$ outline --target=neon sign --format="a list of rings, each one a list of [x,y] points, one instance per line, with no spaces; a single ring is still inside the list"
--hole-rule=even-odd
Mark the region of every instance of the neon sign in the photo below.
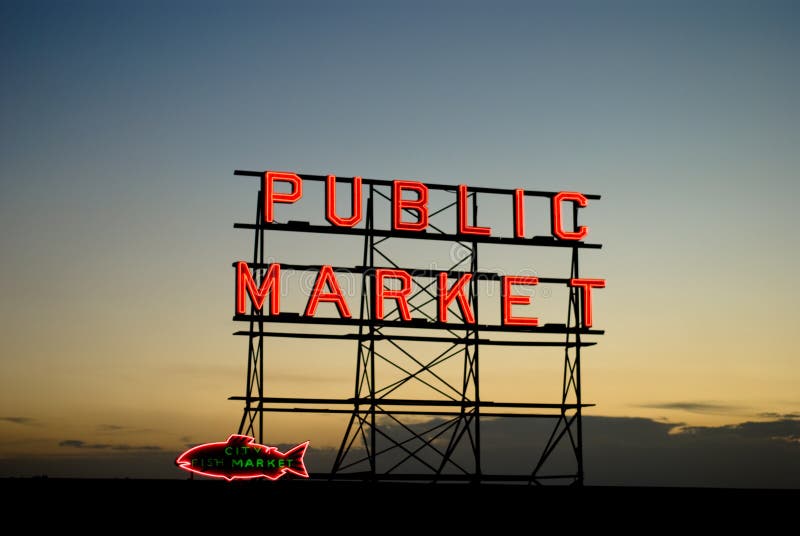
[[[257,444],[252,436],[232,434],[226,442],[209,443],[196,446],[186,451],[177,458],[176,465],[186,471],[213,478],[222,478],[226,480],[264,478],[274,481],[287,474],[305,478],[309,477],[303,460],[309,441],[302,443],[284,453],[273,447]]]
[[[396,180],[391,182],[391,234],[408,238],[431,236],[425,234],[429,224],[429,187],[420,181]],[[266,270],[258,286],[247,262],[236,262],[235,313],[243,316],[248,310],[248,298],[255,311],[263,311],[268,298],[268,314],[275,316],[280,314],[281,263],[272,263],[262,267]],[[523,244],[541,237],[526,238],[524,204],[526,190],[520,189],[502,191],[511,195],[514,237],[496,237],[491,227],[477,225],[477,221],[469,221],[468,206],[469,188],[462,184],[454,188],[457,217],[455,237],[466,240],[497,239]],[[413,289],[412,273],[398,268],[378,268],[373,272],[372,305],[370,312],[374,320],[383,321],[388,304],[394,303],[403,323],[414,323],[408,301]],[[539,318],[523,313],[525,306],[531,306],[531,296],[520,292],[540,284],[538,277],[505,274],[500,278],[501,288],[500,301],[501,325],[508,328],[526,329],[539,327]],[[263,225],[274,225],[275,204],[294,204],[303,197],[303,177],[291,172],[266,171],[262,177],[263,205]],[[463,324],[475,324],[475,317],[465,293],[473,274],[443,272],[438,272],[436,297],[439,323],[447,323],[448,307],[455,302],[459,307]],[[340,214],[342,203],[337,203],[336,176],[328,175],[325,179],[325,218],[332,227],[352,230],[363,219],[362,178],[358,176],[351,178],[349,215]],[[553,245],[578,245],[589,234],[589,227],[581,225],[573,229],[564,228],[564,205],[571,202],[576,210],[588,206],[588,197],[578,192],[563,191],[550,195],[550,220]],[[319,303],[326,302],[335,304],[340,319],[352,319],[351,311],[331,265],[322,265],[318,270],[313,288],[301,316],[314,319]],[[596,278],[571,278],[566,281],[566,286],[578,289],[582,305],[581,328],[592,327],[592,289],[605,288],[605,280]],[[277,183],[288,187],[288,192],[276,192]],[[451,275],[457,278],[451,285]]]
[[[396,180],[392,182],[392,195],[391,228],[395,231],[424,233],[429,225],[428,203],[429,197],[429,187],[420,181]],[[294,204],[303,197],[303,179],[296,173],[268,171],[263,174],[262,186],[264,193],[263,219],[265,223],[273,223],[275,203]],[[362,220],[362,177],[352,177],[350,217],[339,216],[337,212],[336,188],[337,178],[329,174],[326,178],[325,199],[325,218],[333,227],[352,228]],[[551,232],[553,237],[565,241],[580,241],[588,234],[589,228],[584,225],[573,231],[565,230],[563,224],[563,203],[572,202],[583,208],[588,205],[588,198],[579,192],[562,191],[551,198]],[[457,215],[458,235],[492,236],[492,228],[479,226],[475,222],[469,225],[467,210],[469,190],[465,184],[457,185]],[[513,217],[515,238],[525,239],[524,202],[525,190],[516,188],[513,192]],[[275,192],[276,183],[284,183],[290,187],[289,193]],[[412,213],[416,220],[408,221],[403,218],[404,213]]]

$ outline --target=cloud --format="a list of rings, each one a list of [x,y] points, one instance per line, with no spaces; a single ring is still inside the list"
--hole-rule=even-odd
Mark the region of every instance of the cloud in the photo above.
[[[722,438],[726,439],[766,441],[772,440],[795,441],[800,440],[800,420],[794,419],[780,419],[766,422],[746,422],[738,424],[714,427],[683,427],[679,433],[711,439]]]
[[[685,401],[677,401],[679,402],[656,403],[647,404],[636,406],[642,408],[657,409],[678,410],[703,414],[729,414],[741,411],[742,407],[733,405],[711,402]]]
[[[791,413],[764,412],[756,414],[759,418],[779,419],[796,419],[800,418],[800,413],[793,412]]]
[[[119,445],[113,445],[111,448],[114,450],[129,451],[160,451],[163,449],[159,446],[153,445],[133,445],[121,444]]]
[[[97,443],[87,443],[81,440],[70,439],[61,441],[57,444],[61,447],[66,447],[80,449],[110,450],[121,451],[161,451],[162,447],[151,445],[137,445],[119,444]]]
[[[59,441],[59,446],[62,447],[67,447],[84,448],[85,446],[86,445],[84,441],[78,440],[64,440],[60,442]]]
[[[137,428],[123,425],[106,423],[97,425],[96,429],[97,433],[104,434],[139,434],[151,432],[155,430],[148,428]]]
[[[21,425],[35,426],[38,425],[38,421],[35,419],[27,417],[15,416],[8,416],[6,417],[0,417],[0,421],[3,421]]]
[[[586,485],[664,486],[750,488],[800,488],[800,420],[786,419],[764,422],[750,422],[718,427],[687,427],[677,422],[662,422],[647,418],[587,416],[583,418],[583,436],[585,479]],[[481,422],[482,468],[484,474],[530,474],[537,462],[555,425],[555,420],[498,418]],[[401,426],[386,424],[381,430],[398,441],[404,441],[408,451],[389,449],[384,465],[403,464],[396,472],[427,472],[419,461],[407,457],[409,451],[434,467],[440,459],[431,449],[414,440]],[[568,474],[575,471],[575,459],[569,447],[569,437],[565,437],[547,460],[540,474]],[[432,420],[424,423],[409,424],[408,427],[423,435],[443,420]],[[470,453],[465,449],[457,453],[456,461],[469,470],[472,466]],[[333,456],[328,455],[324,465],[315,469],[324,472],[329,470]],[[363,458],[363,450],[358,449],[347,461]],[[382,450],[392,446],[379,438],[377,449]],[[450,435],[445,434],[437,445],[446,445]],[[361,466],[352,466],[354,471],[361,470]]]
[[[587,483],[604,484],[726,487],[796,488],[800,486],[800,420],[785,419],[763,422],[745,422],[734,425],[675,427],[665,423],[646,442],[622,429],[620,420],[606,420],[602,419],[586,419],[584,429],[587,475]],[[645,426],[652,428],[654,423]]]
[[[97,426],[97,432],[112,432],[124,430],[127,428],[121,425],[109,424],[101,424]]]

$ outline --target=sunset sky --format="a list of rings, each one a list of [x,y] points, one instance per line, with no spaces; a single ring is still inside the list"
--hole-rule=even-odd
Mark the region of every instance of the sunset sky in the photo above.
[[[795,2],[252,2],[11,2],[0,5],[0,295],[0,476],[45,473],[74,475],[88,446],[100,454],[158,452],[172,458],[189,444],[221,440],[238,427],[242,406],[226,398],[244,393],[247,340],[233,336],[233,262],[252,256],[251,235],[232,224],[254,220],[258,181],[233,175],[234,169],[275,170],[553,191],[572,190],[603,195],[581,213],[601,251],[587,251],[583,274],[608,279],[607,288],[595,293],[595,326],[607,332],[584,356],[584,399],[597,404],[586,416],[637,419],[669,431],[730,430],[781,422],[795,428],[780,437],[800,456],[800,356],[792,339],[797,326],[800,172],[800,6]],[[276,368],[266,383],[275,395],[351,396],[356,343],[276,342]],[[560,361],[513,351],[484,378],[493,399],[557,398]],[[271,252],[279,262],[359,264],[359,241],[276,235]],[[308,440],[320,448],[339,444],[343,422],[337,418],[305,417],[290,422],[282,416],[269,436],[272,444]],[[503,248],[485,259],[483,268],[566,277],[569,264]],[[310,191],[305,203],[278,212],[283,219],[323,220],[322,197]],[[511,206],[487,201],[481,220],[507,226]],[[531,309],[552,323],[562,303],[543,296]],[[433,259],[420,253],[421,268]]]

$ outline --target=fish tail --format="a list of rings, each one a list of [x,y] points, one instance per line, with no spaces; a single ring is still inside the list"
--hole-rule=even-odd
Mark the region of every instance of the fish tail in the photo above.
[[[304,457],[310,441],[305,442],[300,444],[286,452],[284,457],[295,459],[296,463],[292,463],[292,467],[286,468],[286,471],[300,477],[309,477],[304,461]]]

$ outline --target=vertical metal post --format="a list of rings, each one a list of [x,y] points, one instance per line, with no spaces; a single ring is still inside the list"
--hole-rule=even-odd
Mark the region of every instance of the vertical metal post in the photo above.
[[[474,342],[472,360],[472,370],[474,386],[474,400],[475,444],[474,448],[475,456],[475,478],[478,483],[482,476],[481,463],[480,413],[479,364],[479,350],[480,346],[479,339],[479,299],[478,301],[479,291],[477,277],[473,277],[473,297],[474,301],[473,308],[475,320],[475,324],[473,332]],[[477,274],[479,268],[478,257],[478,245],[477,241],[472,241],[471,273]],[[478,225],[478,213],[477,194],[472,193],[472,213],[473,225]]]
[[[578,305],[577,295],[574,304],[575,323],[576,327],[575,337],[574,378],[574,384],[576,400],[576,416],[577,436],[575,450],[577,465],[577,485],[582,487],[584,476],[582,441],[582,405],[581,382],[581,328],[583,328],[583,316],[580,314],[583,309],[583,304]],[[572,247],[572,257],[571,278],[579,278],[579,249],[576,247]],[[573,228],[578,230],[578,208],[577,203],[573,203]],[[579,289],[571,287],[571,291],[576,293]]]
[[[375,356],[375,328],[374,309],[371,309],[369,330],[370,338],[369,362],[370,368],[369,388],[370,396],[370,463],[372,478],[374,481],[377,477],[376,418],[376,399]],[[371,275],[372,283],[367,289],[363,289],[363,291],[375,293],[376,289],[374,245],[374,204],[373,200],[374,186],[370,184],[368,205],[369,223],[368,233],[369,247],[369,271]]]
[[[245,391],[245,405],[238,433],[250,435],[263,444],[263,432],[264,365],[264,332],[263,311],[258,310],[251,304],[251,317],[258,320],[251,320],[248,348],[247,373]],[[265,231],[260,225],[262,219],[263,201],[264,192],[260,188],[258,196],[253,248],[253,264],[260,263],[263,267],[264,259]],[[262,268],[257,278],[261,283],[266,271]]]

